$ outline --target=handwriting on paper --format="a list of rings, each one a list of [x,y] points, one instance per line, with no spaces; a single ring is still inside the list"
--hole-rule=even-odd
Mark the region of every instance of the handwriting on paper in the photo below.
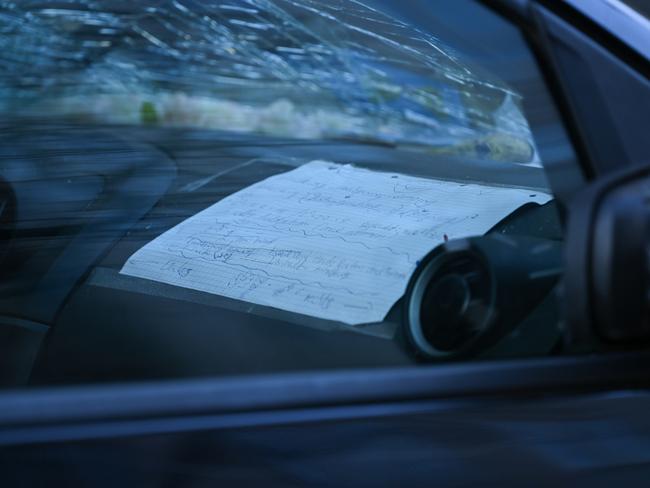
[[[373,171],[322,161],[314,161],[291,171],[265,179],[225,198],[181,223],[147,244],[129,258],[120,273],[325,319],[340,321],[352,325],[381,321],[402,294],[419,259],[443,240],[482,234],[510,212],[527,202],[545,203],[551,197],[542,193],[531,194],[529,190],[434,180]]]

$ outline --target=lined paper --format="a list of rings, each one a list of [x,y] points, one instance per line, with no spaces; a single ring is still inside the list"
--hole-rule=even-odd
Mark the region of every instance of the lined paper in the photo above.
[[[435,180],[374,171],[323,161],[313,161],[294,170],[267,178],[227,197],[169,230],[134,253],[123,266],[121,273],[320,318],[338,321],[351,325],[381,321],[395,302],[403,295],[409,278],[421,258],[444,240],[483,234],[506,215],[527,202],[545,203],[552,197],[537,191]]]

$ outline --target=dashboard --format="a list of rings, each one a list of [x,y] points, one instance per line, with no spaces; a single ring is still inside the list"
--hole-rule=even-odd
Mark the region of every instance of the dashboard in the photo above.
[[[224,197],[275,174],[287,171],[286,161],[300,162],[321,159],[346,162],[361,167],[457,181],[488,181],[492,184],[544,190],[546,183],[542,168],[404,151],[389,145],[360,143],[352,141],[297,141],[196,130],[112,126],[14,125],[5,134],[3,176],[8,195],[6,231],[12,236],[6,254],[1,304],[2,328],[14,338],[6,343],[5,380],[9,385],[29,381],[41,384],[260,373],[295,370],[406,365],[434,359],[414,343],[408,331],[404,299],[398,301],[383,321],[356,327],[210,294],[119,274],[128,257],[157,236]],[[551,292],[553,281],[511,325],[470,355],[498,357],[549,353],[558,343],[556,308],[552,298],[539,305]],[[561,227],[554,201],[542,206],[529,204],[506,216],[491,232],[496,235],[525,235],[554,242],[561,241]],[[451,360],[466,354],[444,355],[443,360]]]

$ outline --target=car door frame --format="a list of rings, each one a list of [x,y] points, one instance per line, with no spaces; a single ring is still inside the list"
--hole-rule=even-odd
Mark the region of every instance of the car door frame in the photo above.
[[[469,402],[474,404],[498,398],[520,399],[546,395],[571,395],[630,389],[646,389],[650,384],[650,352],[617,352],[537,359],[526,359],[328,372],[315,372],[143,383],[39,388],[7,391],[0,394],[0,446],[5,446],[199,431],[397,415],[454,408]],[[545,1],[507,0],[485,1],[486,5],[520,26],[539,62],[577,152],[585,182],[607,171],[598,166],[580,128],[582,114],[571,103],[571,90],[559,74],[545,16],[552,15],[571,22],[584,35],[610,50],[618,58],[646,77],[648,59],[639,60],[639,53],[569,4]]]

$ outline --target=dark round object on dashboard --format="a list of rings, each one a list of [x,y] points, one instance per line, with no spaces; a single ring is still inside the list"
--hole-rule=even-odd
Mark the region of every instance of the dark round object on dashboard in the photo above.
[[[458,350],[471,341],[483,327],[482,318],[485,307],[489,306],[491,289],[487,270],[477,257],[468,252],[442,257],[434,265],[433,274],[425,288],[420,303],[419,318],[424,339],[437,350],[445,352]]]
[[[495,233],[487,236],[449,241],[437,247],[418,264],[407,289],[405,308],[405,330],[409,341],[419,355],[428,359],[452,359],[479,354],[496,343],[513,329],[550,291],[557,281],[561,272],[561,244],[557,241],[519,236],[505,236]]]
[[[424,324],[423,331],[425,338],[439,350],[452,350],[468,340],[472,333],[473,329],[471,321],[467,314],[472,297],[470,286],[466,277],[460,274],[450,274],[442,277],[430,284],[425,291],[420,311],[422,323]],[[437,318],[440,318],[441,327],[433,327]]]

